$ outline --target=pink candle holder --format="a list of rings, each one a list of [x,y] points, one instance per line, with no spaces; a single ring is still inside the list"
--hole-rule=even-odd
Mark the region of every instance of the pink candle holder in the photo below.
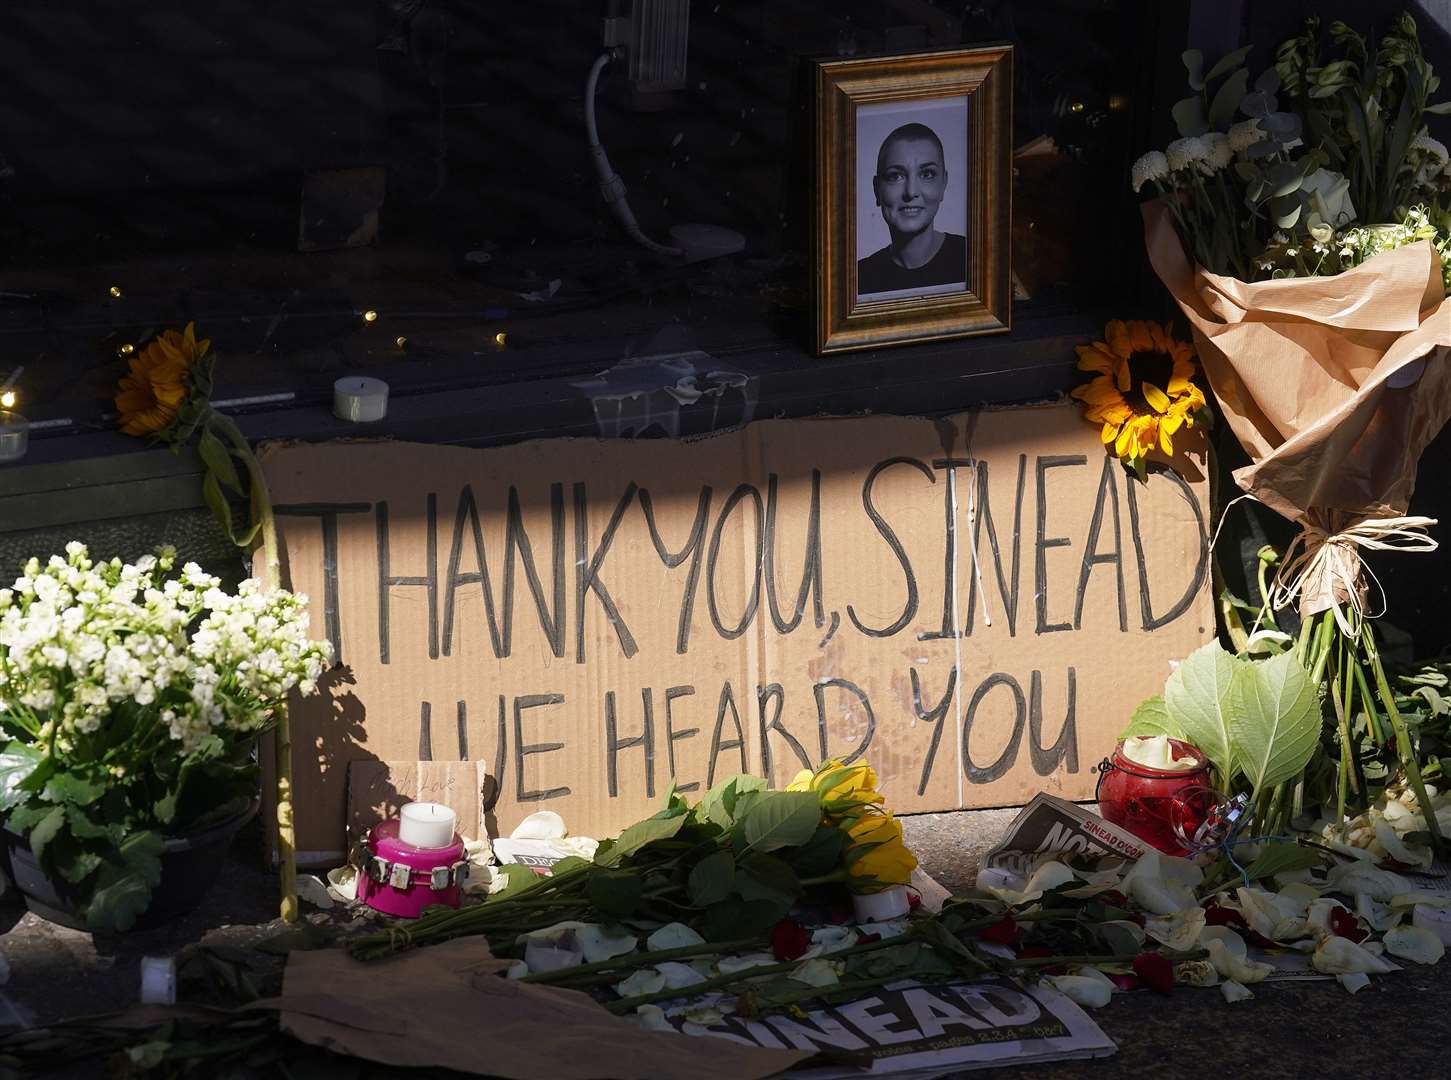
[[[362,872],[359,878],[358,898],[369,906],[383,913],[403,918],[418,918],[427,907],[438,905],[460,907],[463,882],[467,874],[463,840],[455,832],[450,845],[440,848],[421,848],[403,842],[399,837],[399,820],[393,819],[374,826],[362,846]]]

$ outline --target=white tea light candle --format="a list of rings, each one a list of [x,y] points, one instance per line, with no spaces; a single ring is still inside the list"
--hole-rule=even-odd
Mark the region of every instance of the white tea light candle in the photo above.
[[[438,849],[449,847],[453,843],[457,818],[453,810],[441,804],[426,802],[417,802],[404,805],[400,811],[399,840],[403,843],[417,848]]]
[[[29,422],[18,412],[0,409],[0,463],[17,461],[23,459],[28,449]]]
[[[347,376],[336,381],[334,385],[334,414],[340,419],[356,423],[368,423],[384,419],[387,414],[389,387],[383,380],[361,376]]]

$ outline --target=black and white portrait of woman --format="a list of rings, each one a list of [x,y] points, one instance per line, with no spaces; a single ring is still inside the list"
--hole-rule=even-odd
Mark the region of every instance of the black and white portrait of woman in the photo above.
[[[966,237],[968,213],[968,106],[963,97],[863,106],[857,109],[857,296],[859,300],[891,299],[965,291],[968,278],[968,247]]]

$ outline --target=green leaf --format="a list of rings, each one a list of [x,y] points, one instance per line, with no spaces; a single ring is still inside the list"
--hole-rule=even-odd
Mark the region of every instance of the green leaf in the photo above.
[[[240,480],[229,450],[209,427],[203,429],[197,445],[198,453],[207,469],[219,482],[240,495],[243,491]]]
[[[848,838],[846,831],[831,825],[821,825],[807,843],[798,848],[793,854],[791,862],[802,877],[816,877],[825,875],[842,866],[842,857]]]
[[[654,817],[639,822],[626,828],[609,848],[597,852],[595,863],[601,866],[617,866],[623,859],[658,840],[668,839],[676,835],[687,822],[687,815],[683,815],[667,818]]]
[[[98,873],[97,884],[86,910],[87,927],[93,932],[114,932],[128,930],[149,905],[153,889],[159,880],[162,840],[156,832],[142,831],[128,836],[119,849],[120,862],[106,862]]]
[[[729,898],[711,906],[699,920],[696,928],[708,941],[728,941],[767,933],[787,912],[777,903],[765,900],[746,901],[733,898]]]
[[[60,874],[67,882],[78,884],[99,868],[102,863],[101,855],[91,851],[77,850],[68,855],[64,860],[64,864],[60,868]]]
[[[1451,100],[1450,100],[1433,105],[1429,105],[1424,108],[1423,113],[1431,115],[1451,115]]]
[[[1203,91],[1205,79],[1203,72],[1203,53],[1197,49],[1190,49],[1185,51],[1180,55],[1186,69],[1188,84],[1193,91]]]
[[[785,904],[788,909],[801,895],[802,887],[795,871],[784,860],[770,855],[756,853],[749,856],[736,872],[734,884],[735,890],[745,901],[766,900]]]
[[[730,830],[735,825],[735,814],[740,795],[750,791],[765,790],[766,784],[764,778],[743,774],[739,774],[722,780],[709,790],[701,800],[699,807],[700,814],[703,819],[718,825],[725,830]]]
[[[1204,113],[1204,106],[1201,98],[1198,94],[1181,100],[1172,107],[1171,112],[1180,136],[1185,137],[1203,135],[1210,129]]]
[[[693,904],[703,908],[722,900],[731,893],[735,875],[735,860],[730,850],[718,850],[701,859],[692,869],[688,878],[689,896]]]
[[[71,773],[61,773],[52,778],[45,787],[42,797],[46,801],[54,803],[72,803],[85,806],[99,799],[106,792],[106,787]]]
[[[502,890],[490,894],[484,903],[496,903],[519,893],[539,883],[542,875],[536,874],[532,868],[519,864],[508,864],[500,867],[496,872],[504,874],[506,885]]]
[[[1244,870],[1252,881],[1278,874],[1311,868],[1320,864],[1323,856],[1315,850],[1292,842],[1272,841],[1262,844],[1259,855]]]
[[[1226,74],[1243,63],[1254,46],[1247,45],[1227,54],[1214,64],[1204,78],[1206,83]]]
[[[0,754],[0,812],[11,809],[28,795],[20,786],[33,772],[42,759],[40,752],[17,740],[9,742]]]
[[[51,809],[28,831],[27,840],[31,849],[37,860],[42,859],[46,847],[55,837],[65,822],[66,817],[65,808],[57,806]]]
[[[1188,656],[1170,676],[1166,684],[1164,697],[1168,715],[1183,731],[1188,741],[1202,751],[1214,765],[1226,788],[1240,770],[1235,758],[1227,716],[1231,678],[1240,663],[1212,640]]]
[[[1163,735],[1182,740],[1189,741],[1182,727],[1170,717],[1163,697],[1157,695],[1143,701],[1136,709],[1129,724],[1119,735],[1119,740],[1136,737]]]
[[[761,794],[742,821],[742,835],[748,848],[757,851],[766,852],[805,844],[814,834],[820,821],[820,811],[816,793],[782,791]]]
[[[1236,110],[1248,91],[1248,70],[1241,69],[1236,71],[1224,81],[1216,92],[1209,107],[1208,121],[1211,128],[1215,130],[1225,130],[1232,123]]]
[[[626,871],[605,871],[590,875],[587,882],[586,891],[591,903],[603,913],[621,918],[633,916],[638,910],[644,888],[644,882],[640,875]]]
[[[1231,679],[1229,728],[1240,766],[1252,784],[1256,794],[1299,775],[1306,768],[1318,744],[1322,723],[1321,709],[1315,685],[1294,652],[1286,652],[1262,662],[1240,665]]]

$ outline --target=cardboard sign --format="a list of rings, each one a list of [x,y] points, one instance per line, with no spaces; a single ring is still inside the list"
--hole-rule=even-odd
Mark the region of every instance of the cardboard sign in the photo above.
[[[1170,660],[1182,657],[1213,634],[1204,484],[1164,470],[1131,484],[1074,406],[975,412],[937,420],[894,418],[769,421],[701,442],[545,440],[492,451],[382,442],[273,447],[264,455],[290,586],[311,596],[315,633],[330,637],[340,661],[317,696],[295,703],[293,740],[299,857],[327,860],[343,849],[346,767],[355,760],[483,760],[491,778],[484,813],[491,835],[505,835],[522,816],[545,807],[561,812],[573,833],[603,837],[648,813],[671,784],[694,796],[738,770],[766,775],[778,786],[827,757],[871,760],[891,807],[901,812],[1024,804],[1041,789],[1069,798],[1092,798],[1093,772],[1140,699],[1161,691]]]
[[[444,804],[457,814],[457,831],[466,839],[477,839],[486,834],[483,812],[485,789],[489,782],[484,762],[452,761],[412,761],[390,762],[371,760],[353,760],[348,767],[348,843],[352,845],[363,839],[372,827],[382,821],[396,817],[404,804],[417,801]]]

